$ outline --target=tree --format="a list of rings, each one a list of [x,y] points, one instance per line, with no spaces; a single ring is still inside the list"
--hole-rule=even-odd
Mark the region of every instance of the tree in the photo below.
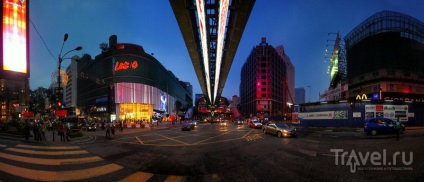
[[[45,110],[45,103],[46,105],[45,99],[47,98],[51,98],[52,93],[51,90],[41,87],[36,88],[38,89],[32,90],[30,92],[30,111],[34,112],[34,114],[41,113],[43,113]]]
[[[108,51],[109,47],[107,43],[101,43],[100,42],[99,47],[102,51],[102,53],[104,53]]]

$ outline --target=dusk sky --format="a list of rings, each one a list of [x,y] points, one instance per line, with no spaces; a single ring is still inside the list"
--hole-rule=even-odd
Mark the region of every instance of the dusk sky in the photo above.
[[[83,50],[70,53],[65,57],[71,57],[75,55],[90,54],[93,58],[101,52],[98,44],[107,43],[110,35],[117,35],[119,43],[129,43],[141,45],[147,53],[154,53],[154,57],[175,74],[180,80],[190,82],[193,86],[193,93],[202,93],[192,64],[175,17],[168,0],[31,0],[29,12],[32,23],[29,24],[30,34],[30,88],[43,87],[48,88],[52,81],[51,76],[57,69],[57,60],[62,44],[64,34],[68,33],[69,37],[63,49],[63,53],[82,45]],[[286,53],[290,58],[295,67],[295,87],[304,87],[306,91],[306,100],[318,101],[318,94],[324,92],[329,86],[329,77],[326,73],[328,64],[324,62],[324,54],[328,39],[330,44],[335,37],[333,33],[339,32],[343,38],[354,28],[371,15],[384,10],[394,11],[408,15],[424,21],[424,0],[257,0],[254,6],[242,37],[225,86],[222,95],[230,99],[234,95],[239,95],[240,74],[242,66],[253,47],[259,44],[262,37],[266,37],[268,43],[275,47],[283,44]],[[63,69],[70,64],[69,59],[62,62]]]

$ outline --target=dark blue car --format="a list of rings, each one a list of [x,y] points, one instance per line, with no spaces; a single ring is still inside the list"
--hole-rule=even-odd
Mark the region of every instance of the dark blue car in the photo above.
[[[364,127],[364,132],[367,134],[375,135],[379,134],[388,133],[394,133],[399,132],[398,126],[397,128],[396,126],[396,122],[391,119],[387,118],[368,118],[365,120]],[[404,131],[404,127],[401,123],[399,127],[400,129],[401,127],[401,131]]]

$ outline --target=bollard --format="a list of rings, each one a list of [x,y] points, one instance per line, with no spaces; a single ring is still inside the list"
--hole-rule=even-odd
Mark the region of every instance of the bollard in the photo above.
[[[55,133],[56,132],[52,131],[53,139],[52,137],[54,143],[55,140]]]

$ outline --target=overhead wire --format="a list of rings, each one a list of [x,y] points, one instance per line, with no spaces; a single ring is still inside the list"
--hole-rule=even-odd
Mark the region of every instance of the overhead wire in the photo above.
[[[50,54],[53,58],[53,61],[56,63],[57,62],[55,57],[50,50],[47,45],[43,38],[36,27],[35,26],[35,25],[31,19],[30,20],[29,18],[30,22],[39,36],[43,43],[46,48]]]

